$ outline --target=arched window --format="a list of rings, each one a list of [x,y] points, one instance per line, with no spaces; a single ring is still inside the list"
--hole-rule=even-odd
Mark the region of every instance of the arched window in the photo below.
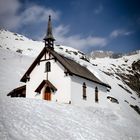
[[[99,88],[95,87],[95,102],[98,102],[98,89]]]
[[[50,72],[51,70],[51,63],[50,62],[46,62],[45,72]]]
[[[83,86],[83,98],[85,101],[87,97],[86,94],[86,83],[84,81]]]

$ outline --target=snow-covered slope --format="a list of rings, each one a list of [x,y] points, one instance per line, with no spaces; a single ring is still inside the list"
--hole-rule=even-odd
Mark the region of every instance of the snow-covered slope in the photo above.
[[[25,37],[26,36],[18,35],[20,34],[10,32],[6,30],[1,29],[0,32],[0,47],[7,49],[9,49],[13,51],[17,51],[17,53],[20,49],[21,51],[21,53],[25,55],[30,55],[31,57],[35,57],[41,50],[44,45],[43,42],[34,41]]]
[[[14,88],[19,86],[23,84],[18,82],[20,79],[34,59],[34,58],[22,55],[20,53],[14,52],[13,51],[1,48],[0,49],[0,92],[2,93],[4,92],[5,94],[9,92],[10,90],[14,89]]]
[[[32,57],[36,57],[40,52],[44,46],[44,43],[40,41],[34,41],[30,39],[28,39],[28,38],[17,33],[13,33],[7,30],[1,29],[0,32],[0,48],[2,48],[16,52],[18,52],[24,55],[26,55]],[[73,48],[69,47],[65,48],[65,46],[63,46],[57,45],[56,48],[59,52],[64,51],[69,54],[74,53],[76,55],[78,54],[79,56],[83,55],[83,53]]]
[[[10,99],[4,97],[0,95],[0,100],[1,100],[0,104],[1,108],[0,123],[0,138],[2,140],[6,139],[9,140],[140,140],[140,132],[139,134],[140,123],[138,123],[140,120],[139,116],[128,116],[125,111],[120,113],[120,110],[108,108],[90,107],[78,107],[71,105],[67,104],[58,104],[41,100],[36,99],[14,98]]]
[[[91,59],[92,63],[98,66],[99,69],[106,72],[112,73],[112,74],[117,72],[129,74],[130,73],[129,70],[131,70],[131,66],[134,61],[136,61],[140,60],[140,53],[137,54],[129,56],[124,56],[120,58],[116,59],[113,59],[108,57],[104,58],[97,58],[94,60]]]
[[[92,72],[101,80],[109,84],[113,88],[106,94],[106,98],[110,96],[118,100],[118,104],[112,102],[107,98],[101,106],[99,103],[97,108],[93,107],[84,108],[76,107],[68,105],[60,105],[53,103],[47,103],[44,101],[28,99],[7,99],[6,95],[9,91],[24,83],[19,83],[20,79],[27,69],[32,62],[42,49],[44,47],[44,43],[31,40],[21,35],[4,30],[0,30],[0,94],[2,94],[0,100],[2,112],[0,116],[0,130],[3,130],[0,135],[2,139],[23,139],[40,139],[45,139],[46,132],[50,132],[50,135],[47,135],[48,139],[58,138],[61,139],[95,139],[99,140],[104,139],[109,140],[123,139],[127,140],[132,139],[136,140],[140,139],[140,134],[138,133],[138,129],[140,126],[140,119],[139,115],[133,108],[139,111],[140,103],[140,99],[137,95],[124,81],[121,76],[117,74],[118,71],[123,73],[130,74],[131,66],[134,61],[138,61],[140,58],[140,53],[130,56],[126,56],[119,59],[112,59],[108,58],[100,59],[88,59],[85,54],[77,50],[67,46],[55,45],[55,50],[59,53],[74,60],[82,65],[86,67]],[[20,122],[19,124],[14,120],[18,120]],[[18,136],[15,138],[16,133]],[[57,123],[60,121],[62,123]],[[54,126],[55,126],[56,124],[56,130]],[[12,131],[12,126],[14,128]],[[70,120],[67,118],[71,118]],[[37,121],[38,119],[40,123]],[[23,124],[23,128],[21,127]],[[29,136],[28,138],[25,136]],[[129,107],[131,106],[134,108]]]
[[[126,87],[126,84],[130,86],[129,87],[136,91],[139,97],[140,97],[140,88],[139,90],[140,84],[140,52],[136,52],[138,53],[133,55],[128,56],[124,56],[120,58],[116,59],[108,58],[99,59],[97,58],[93,60],[91,58],[91,62],[95,65],[103,72],[113,77],[118,81],[122,81],[124,83],[120,85],[121,87],[126,89],[131,95],[131,91]]]

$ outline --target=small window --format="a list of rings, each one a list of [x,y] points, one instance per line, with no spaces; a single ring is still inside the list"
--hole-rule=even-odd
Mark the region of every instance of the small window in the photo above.
[[[49,62],[46,63],[45,72],[50,72],[51,70],[51,63]]]
[[[95,102],[98,102],[98,89],[99,88],[95,87]]]
[[[83,86],[83,98],[85,101],[87,97],[86,94],[86,83],[84,81]]]

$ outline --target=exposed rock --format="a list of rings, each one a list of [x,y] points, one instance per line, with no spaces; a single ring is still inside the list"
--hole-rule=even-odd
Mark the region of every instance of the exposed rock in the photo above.
[[[123,101],[129,104],[130,103],[126,100]]]
[[[17,50],[15,51],[22,54],[23,50],[19,49]]]
[[[140,116],[140,108],[136,105],[129,105],[137,112]]]
[[[132,69],[135,70],[139,71],[140,73],[140,61],[139,59],[136,63],[135,60],[132,64]]]
[[[107,100],[108,98],[112,103],[116,103],[119,104],[118,100],[116,98],[109,96],[107,96]]]
[[[136,98],[132,96],[131,97],[132,99],[136,100]]]
[[[132,94],[132,92],[125,87],[120,84],[118,84],[118,85],[129,93]]]
[[[79,58],[85,61],[89,62],[89,61],[86,57],[82,56],[83,57]]]
[[[127,85],[135,91],[136,91],[139,97],[140,97],[140,60],[136,61],[138,62],[133,62],[132,65],[132,69],[134,74],[132,75],[127,75],[127,76],[129,80],[129,82],[126,82]]]
[[[140,96],[140,60],[139,60],[136,62],[134,61],[131,66],[127,67],[130,68],[125,70],[127,70],[129,74],[126,74],[124,70],[124,69],[120,67],[116,68],[116,72],[115,74],[119,76],[117,77],[120,77],[122,81],[123,82],[129,86],[132,90],[136,91],[136,92],[139,98]],[[121,85],[118,85],[127,91],[128,93],[132,94],[132,92],[126,88]],[[121,72],[121,70],[124,71],[124,72]]]

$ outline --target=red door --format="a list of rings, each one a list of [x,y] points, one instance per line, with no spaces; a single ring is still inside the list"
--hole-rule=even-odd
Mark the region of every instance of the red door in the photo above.
[[[51,91],[49,87],[46,87],[46,89],[44,95],[44,100],[49,100],[50,102],[51,98]]]

